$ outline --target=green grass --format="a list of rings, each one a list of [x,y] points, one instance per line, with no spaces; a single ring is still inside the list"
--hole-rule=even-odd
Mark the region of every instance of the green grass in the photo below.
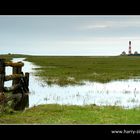
[[[57,84],[61,85],[74,84],[80,83],[85,80],[92,81],[102,82],[103,83],[108,82],[113,80],[128,79],[136,76],[140,76],[140,57],[138,56],[124,56],[126,57],[120,56],[100,57],[78,57],[63,56],[65,57],[59,56],[31,56],[27,57],[27,60],[32,62],[37,65],[41,66],[41,68],[37,68],[36,71],[36,75],[40,76],[45,81],[49,84]]]
[[[77,106],[73,106],[59,105],[54,104],[50,105],[42,105],[35,107],[33,107],[22,112],[12,112],[0,114],[0,124],[140,124],[140,109],[124,109],[117,107],[109,107],[111,106],[103,107],[104,106],[100,107],[94,105],[84,106],[85,107]]]

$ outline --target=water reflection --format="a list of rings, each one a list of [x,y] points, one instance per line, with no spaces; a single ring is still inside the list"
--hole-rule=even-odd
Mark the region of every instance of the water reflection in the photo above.
[[[30,74],[29,87],[30,91],[29,98],[29,107],[31,107],[35,105],[44,104],[52,104],[57,103],[57,104],[78,105],[87,105],[91,104],[102,105],[110,105],[121,106],[125,108],[131,108],[140,106],[140,80],[138,79],[125,80],[109,82],[110,83],[103,84],[95,82],[85,82],[85,85],[71,86],[61,87],[57,85],[53,85],[51,86],[44,83],[39,79],[39,77],[34,76],[35,68],[39,68],[36,66],[29,62],[25,61],[24,62],[24,58],[15,58],[14,57],[13,62],[21,61],[25,64],[23,68],[23,72],[29,72]],[[8,69],[6,72],[8,73]]]

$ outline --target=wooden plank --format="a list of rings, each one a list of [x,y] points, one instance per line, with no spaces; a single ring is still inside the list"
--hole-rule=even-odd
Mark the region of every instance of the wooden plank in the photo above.
[[[25,76],[22,74],[12,74],[14,75],[9,75],[5,76],[5,81],[14,80],[16,81],[16,83],[12,85],[15,85],[19,83],[18,81],[20,81],[20,77],[21,78]]]
[[[17,67],[21,67],[24,66],[24,63],[20,62],[15,63],[11,62],[5,62],[5,66]]]

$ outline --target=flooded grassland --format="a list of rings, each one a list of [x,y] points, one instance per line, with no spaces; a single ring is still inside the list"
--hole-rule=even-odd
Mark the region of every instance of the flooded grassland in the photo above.
[[[139,123],[140,112],[139,108],[140,104],[140,77],[139,79],[140,71],[140,57],[59,57],[31,56],[27,56],[23,58],[13,58],[12,61],[14,62],[21,61],[24,63],[23,72],[30,72],[29,90],[30,88],[29,99],[29,109],[27,109],[21,115],[19,112],[12,115],[13,117],[9,115],[5,115],[0,117],[0,123],[36,123],[59,124],[115,124],[135,124]],[[7,68],[5,73],[9,74],[12,72]],[[7,82],[6,81],[5,86],[9,86],[12,84]],[[20,116],[20,120],[17,119],[17,115]],[[26,115],[31,117],[27,119]]]
[[[74,77],[72,74],[74,70],[66,77],[66,75],[65,74],[63,78],[67,80],[68,78],[67,84],[63,84],[57,83],[53,76],[51,78],[53,79],[51,85],[44,81],[47,81],[50,77],[49,76],[41,75],[42,79],[38,76],[42,73],[49,73],[48,71],[52,70],[53,72],[55,68],[56,74],[58,69],[59,72],[59,67],[63,66],[67,67],[69,65],[65,63],[67,62],[63,63],[63,57],[59,57],[56,59],[53,59],[60,63],[53,62],[55,63],[50,62],[50,64],[48,61],[51,59],[46,59],[49,57],[44,57],[44,63],[39,63],[44,65],[36,65],[31,62],[25,61],[25,59],[23,58],[19,58],[13,59],[14,63],[16,61],[23,61],[24,63],[23,71],[28,72],[30,72],[30,82],[29,89],[30,87],[29,103],[30,101],[29,106],[31,107],[36,105],[45,104],[49,104],[72,105],[90,105],[92,104],[100,106],[120,106],[124,108],[132,108],[139,107],[140,105],[140,81],[138,77],[136,77],[136,73],[132,73],[129,75],[130,79],[125,79],[112,80],[108,82],[103,82],[96,81],[97,79],[94,81],[90,80],[92,79],[87,80],[86,78],[80,81],[78,80],[74,83],[68,81],[76,81],[74,80],[78,77]],[[94,62],[96,58],[99,62],[102,61],[97,59],[103,59],[102,57],[92,58],[93,57],[87,58],[89,60]],[[133,61],[135,62],[139,58],[133,57],[132,58],[128,58],[131,63],[127,65],[131,65]],[[81,62],[84,57],[75,57],[74,60],[77,61],[81,58]],[[47,61],[50,65],[45,65],[43,64]],[[126,71],[130,71],[132,72],[132,68],[131,68],[126,70]],[[128,59],[121,57],[123,58],[118,58],[123,60],[127,60]],[[71,64],[72,62],[71,66],[74,63],[72,57]],[[104,63],[106,63],[107,58],[105,57]],[[124,65],[121,69],[124,69],[124,67],[129,67]],[[107,66],[103,68],[106,69],[110,69]],[[59,77],[54,77],[57,79],[62,78],[57,75]],[[69,57],[65,57],[69,60],[68,62],[70,63]],[[82,64],[86,66],[86,62]],[[95,75],[95,71],[91,72]],[[115,60],[118,61],[117,57],[113,59],[117,59]],[[116,71],[120,70],[120,68],[119,67]],[[62,73],[65,73],[65,69],[64,72],[62,69]],[[112,75],[108,73],[108,77],[109,76]],[[98,73],[96,70],[96,74],[98,75]],[[109,59],[108,57],[109,61],[112,61]],[[117,61],[117,65],[119,64]],[[138,70],[138,66],[136,66],[137,68]],[[39,59],[38,56],[37,59]],[[114,68],[111,69],[114,70]],[[104,76],[103,79],[105,79]],[[61,66],[60,64],[61,61]]]

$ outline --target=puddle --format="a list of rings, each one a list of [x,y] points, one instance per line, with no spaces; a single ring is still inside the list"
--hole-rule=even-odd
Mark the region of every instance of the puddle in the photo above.
[[[34,76],[35,68],[39,68],[40,67],[34,65],[30,62],[26,61],[23,60],[26,58],[15,58],[11,61],[16,62],[21,61],[24,63],[23,72],[28,72],[30,73],[29,86],[30,91],[29,98],[29,107],[31,107],[35,105],[44,104],[52,104],[79,105],[86,105],[95,104],[100,106],[105,105],[110,106],[108,105],[115,106],[121,106],[124,108],[130,108],[139,107],[140,105],[140,79],[122,80],[118,81],[114,81],[104,84],[96,82],[85,82],[85,85],[79,85],[71,86],[61,87],[57,85],[48,85],[39,80],[39,77]],[[12,73],[12,68],[7,68],[6,70],[6,74]],[[11,86],[9,81],[7,82],[6,82],[5,86]]]

